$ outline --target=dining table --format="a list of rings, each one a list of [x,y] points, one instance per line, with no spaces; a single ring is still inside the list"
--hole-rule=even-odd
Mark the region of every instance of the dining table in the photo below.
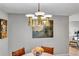
[[[44,52],[39,56],[52,56],[54,55]],[[31,52],[29,53],[28,53],[22,56],[36,56]]]

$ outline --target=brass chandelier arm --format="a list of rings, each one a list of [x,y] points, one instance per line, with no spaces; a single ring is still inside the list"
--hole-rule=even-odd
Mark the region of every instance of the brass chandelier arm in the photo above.
[[[34,16],[34,14],[30,14],[26,15],[28,18],[28,25],[32,27],[37,26],[35,25],[39,26],[37,25],[43,25],[44,22],[42,21],[44,20],[46,24],[44,25],[49,26],[49,20],[51,19],[52,15],[45,15],[45,13],[43,12],[41,12],[41,8],[40,5],[41,7],[40,3],[37,3],[37,13],[36,11]]]

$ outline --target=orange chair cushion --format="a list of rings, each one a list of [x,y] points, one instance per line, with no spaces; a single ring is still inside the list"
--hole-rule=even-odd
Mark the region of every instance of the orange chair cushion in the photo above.
[[[12,52],[12,56],[21,56],[25,54],[25,50],[26,49],[22,48],[16,51]]]
[[[44,50],[44,52],[52,54],[54,54],[54,48],[49,47],[41,46]]]

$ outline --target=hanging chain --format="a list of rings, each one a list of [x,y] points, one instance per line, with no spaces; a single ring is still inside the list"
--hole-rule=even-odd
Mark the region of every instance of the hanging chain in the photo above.
[[[38,13],[40,10],[40,3],[38,3]]]

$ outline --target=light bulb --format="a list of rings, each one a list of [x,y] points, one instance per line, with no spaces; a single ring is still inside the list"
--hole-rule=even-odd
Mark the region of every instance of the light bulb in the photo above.
[[[51,18],[53,16],[51,15],[46,15],[43,17],[47,17]]]
[[[32,14],[28,14],[24,16],[28,17],[34,17],[34,15]]]
[[[45,13],[43,12],[35,12],[36,17],[37,16],[41,15],[39,16],[44,16]]]

